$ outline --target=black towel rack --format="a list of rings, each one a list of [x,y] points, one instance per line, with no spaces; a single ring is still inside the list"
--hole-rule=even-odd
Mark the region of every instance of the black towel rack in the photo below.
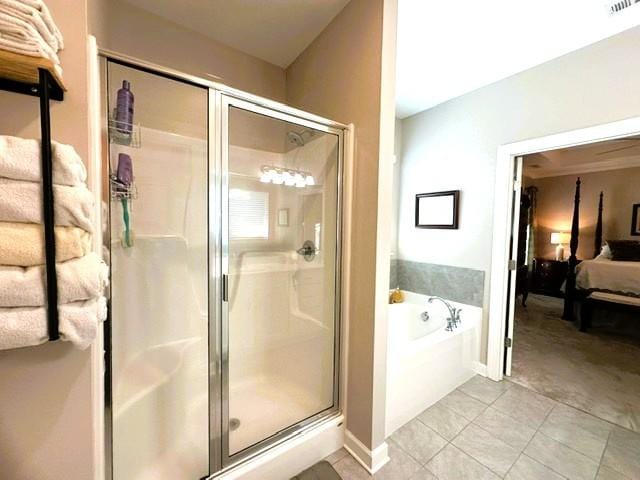
[[[41,136],[41,164],[46,272],[47,308],[47,324],[49,341],[59,340],[58,295],[55,256],[53,172],[50,115],[50,100],[62,101],[64,97],[64,87],[59,77],[53,73],[53,66],[42,61],[42,66],[33,58],[1,52],[0,57],[0,90],[2,90],[39,97]]]

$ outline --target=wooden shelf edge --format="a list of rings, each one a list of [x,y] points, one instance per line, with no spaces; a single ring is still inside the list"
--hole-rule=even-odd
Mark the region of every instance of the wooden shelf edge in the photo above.
[[[0,78],[15,82],[33,85],[38,84],[39,79],[38,69],[43,68],[50,72],[51,76],[61,91],[68,91],[63,80],[54,67],[53,62],[46,58],[29,56],[15,53],[0,49]]]

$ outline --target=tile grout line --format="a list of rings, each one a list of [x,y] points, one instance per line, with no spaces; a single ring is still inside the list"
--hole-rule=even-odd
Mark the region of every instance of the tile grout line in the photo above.
[[[416,458],[396,441],[395,442],[392,438],[393,435],[389,437],[389,440],[392,440],[396,446],[417,463],[422,467],[426,468],[427,463],[428,463],[446,447],[450,442],[436,431],[424,423],[416,416],[414,419],[441,438],[445,439],[445,445],[439,449],[430,458],[427,462],[423,463],[417,458]],[[406,424],[410,423],[414,420],[412,420]]]
[[[506,477],[513,467],[517,462],[523,455],[527,456],[528,458],[532,458],[525,454],[525,451],[529,445],[551,413],[555,407],[554,407],[546,414],[545,418],[538,428],[531,437],[521,451],[520,454],[509,470],[505,476]],[[537,462],[548,468],[550,467],[545,465],[541,462]],[[557,473],[553,469],[549,469]],[[562,475],[562,477],[567,478]],[[533,459],[534,461],[538,460]]]
[[[603,451],[597,473],[598,473],[599,475],[600,469],[603,465],[602,464],[603,458],[604,460],[604,455],[609,445],[609,441],[613,432],[613,428],[609,433],[605,447]],[[606,467],[621,475],[626,478],[630,478],[626,475],[626,473],[621,472],[612,466],[608,467]],[[634,432],[632,433],[636,433],[638,432]]]
[[[547,436],[542,432],[540,430],[551,414],[556,407],[555,404],[549,411],[546,415],[543,421],[542,421],[529,441],[522,451],[522,455],[524,455],[539,463],[566,480],[567,478],[565,475],[557,471],[550,466],[535,458],[526,454],[525,451],[531,443],[538,433],[548,438],[552,438]],[[548,396],[544,398],[549,398]]]
[[[475,419],[474,420],[470,420],[466,417],[456,412],[450,408],[445,405],[440,403],[441,398],[439,401],[428,407],[425,411],[439,403],[440,407],[444,408],[455,415],[459,416],[470,422],[465,426],[453,437],[452,441],[445,438],[432,428],[424,423],[419,417],[422,413],[415,417],[419,422],[439,436],[445,440],[446,444],[437,451],[426,463],[422,464],[423,469],[424,468],[435,477],[438,478],[436,474],[427,467],[427,464],[432,460],[449,445],[459,450],[464,454],[468,456],[475,461],[490,471],[494,473],[494,472],[476,459],[467,453],[460,449],[452,443],[470,424],[474,423]],[[477,416],[475,418],[479,417],[491,405],[472,396],[464,392],[458,387],[451,392],[456,391],[485,405],[485,409]],[[498,398],[502,396],[506,391],[504,391]],[[408,452],[404,452],[411,456]]]
[[[468,427],[472,425],[482,430],[498,441],[502,441],[497,438],[477,424],[475,424],[475,421],[472,421],[464,427],[454,438],[450,443],[453,446],[474,460],[499,477],[504,479],[504,477],[470,453],[466,451],[461,447],[454,444],[453,441],[461,435],[464,431],[468,429]]]
[[[581,409],[561,401],[556,400],[533,389],[515,382],[512,383],[519,386],[536,394],[553,401],[556,403],[545,418],[545,419],[536,432],[559,443],[573,451],[576,452],[594,462],[596,462],[596,460],[579,451],[562,441],[554,439],[540,430],[550,415],[557,406],[561,405],[577,411],[588,416],[607,424],[612,427],[607,436],[607,440],[605,443],[605,447],[598,463],[598,472],[600,469],[600,465],[604,456],[604,453],[608,445],[609,438],[613,429],[621,426]],[[621,427],[634,433],[638,433],[632,430]]]
[[[578,454],[595,463],[598,463],[598,461],[589,456],[582,452],[577,450],[569,445],[568,445],[561,441],[557,440],[541,431],[537,432],[535,432],[545,437],[558,443],[572,451]]]
[[[516,459],[507,471],[503,478],[506,478],[509,474],[515,465],[520,459],[524,453],[521,451]]]
[[[496,437],[491,433],[476,423],[476,420],[483,414],[500,398],[511,388],[507,387],[504,391],[499,394],[491,403],[487,403],[461,390],[457,389],[462,393],[484,404],[485,405],[485,409],[466,425],[450,442],[452,446],[458,449],[463,453],[471,458],[491,472],[500,478],[505,478],[515,462],[510,466],[505,475],[501,475],[497,472],[469,453],[454,444],[453,441],[457,438],[471,425],[472,425],[482,430],[493,438],[507,445],[507,443]],[[468,420],[465,416],[464,418]]]
[[[627,427],[622,426],[604,418],[598,416],[577,406],[572,405],[565,402],[548,396],[528,386],[521,384],[517,382],[511,382],[515,384],[538,395],[542,396],[559,404],[575,410],[589,416],[608,424],[614,427],[618,427],[623,428],[634,433],[640,433],[633,430]]]
[[[612,430],[610,430],[605,443],[605,446],[601,455],[596,474],[596,478],[597,478],[600,472],[600,470],[602,466],[602,462],[606,451],[608,447],[610,437],[611,437]]]
[[[486,468],[486,466],[467,453],[457,447],[452,443],[454,439],[458,437],[470,424],[474,423],[474,420],[470,420],[466,417],[458,413],[440,402],[443,399],[441,399],[423,411],[422,413],[415,417],[419,422],[445,440],[446,444],[442,447],[425,463],[421,465],[424,468],[435,477],[438,478],[433,471],[426,466],[430,462],[449,445],[459,450]],[[447,439],[428,425],[427,425],[418,417],[425,411],[438,404],[441,407],[457,416],[461,417],[470,422],[464,427],[454,436],[452,440]],[[482,403],[486,406],[482,413],[475,417],[477,418],[492,404],[488,404],[472,396],[467,394],[461,390],[458,387],[451,392],[458,391],[464,395],[469,397]],[[501,394],[498,398],[503,395]],[[405,451],[409,456],[408,452]],[[414,457],[410,457],[416,459]],[[494,471],[489,469],[490,471]]]

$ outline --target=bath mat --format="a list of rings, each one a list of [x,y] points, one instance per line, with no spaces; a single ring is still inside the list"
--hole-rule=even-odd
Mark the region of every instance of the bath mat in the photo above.
[[[341,478],[328,461],[321,461],[313,466],[292,478],[291,480],[341,480]]]

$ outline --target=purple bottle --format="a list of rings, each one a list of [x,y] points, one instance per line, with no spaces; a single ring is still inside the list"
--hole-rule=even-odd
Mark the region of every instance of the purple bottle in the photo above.
[[[132,130],[134,106],[134,96],[130,89],[130,82],[124,79],[122,83],[122,88],[118,90],[117,95],[116,118],[116,127],[119,132],[127,134],[131,134]]]
[[[128,154],[124,153],[119,153],[118,157],[117,170],[116,177],[119,182],[126,186],[130,186],[133,182],[133,176],[132,159]]]

